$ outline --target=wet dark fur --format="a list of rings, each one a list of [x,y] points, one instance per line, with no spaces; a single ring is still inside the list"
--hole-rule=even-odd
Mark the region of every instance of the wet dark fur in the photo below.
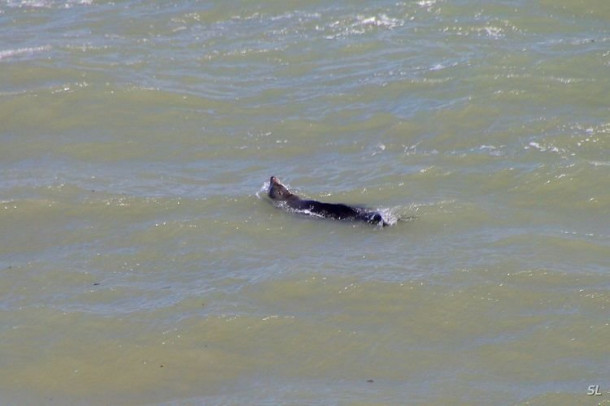
[[[313,200],[305,200],[292,193],[273,175],[270,179],[270,183],[268,195],[272,200],[285,202],[288,207],[296,210],[307,211],[328,218],[343,220],[355,220],[362,221],[373,224],[381,224],[383,227],[388,225],[383,219],[380,213],[362,208],[349,206],[344,204],[326,203],[320,202]]]

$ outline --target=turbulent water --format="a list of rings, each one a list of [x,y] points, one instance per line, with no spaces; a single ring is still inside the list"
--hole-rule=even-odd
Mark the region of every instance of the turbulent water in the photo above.
[[[454,0],[352,2],[342,1],[93,1],[16,0],[0,4],[0,404],[147,405],[576,405],[610,404],[610,6],[606,0]],[[385,227],[296,216],[276,208],[263,198],[264,186],[273,174],[306,198],[374,207],[412,220]]]

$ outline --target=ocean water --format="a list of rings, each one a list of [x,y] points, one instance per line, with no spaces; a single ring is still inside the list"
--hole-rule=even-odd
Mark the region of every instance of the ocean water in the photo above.
[[[503,0],[339,1],[96,1],[0,0],[0,404],[113,405],[610,405],[610,4],[605,0]],[[366,205],[402,218],[415,217],[385,228],[291,215],[272,206],[265,197],[265,184],[273,174],[306,198]]]

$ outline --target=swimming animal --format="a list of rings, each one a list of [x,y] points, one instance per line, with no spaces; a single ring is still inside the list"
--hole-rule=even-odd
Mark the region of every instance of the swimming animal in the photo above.
[[[312,214],[327,218],[342,220],[354,220],[384,226],[389,225],[379,212],[369,210],[365,208],[351,206],[339,203],[326,203],[313,200],[305,200],[290,192],[275,176],[271,176],[268,195],[271,200],[278,202],[284,202],[287,207],[294,210],[308,214]]]

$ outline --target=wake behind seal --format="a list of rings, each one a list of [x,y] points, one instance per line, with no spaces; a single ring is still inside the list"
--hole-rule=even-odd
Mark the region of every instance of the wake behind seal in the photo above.
[[[268,194],[269,198],[276,202],[282,202],[289,208],[301,213],[315,215],[320,217],[341,220],[361,221],[372,224],[384,226],[384,227],[389,225],[379,212],[360,207],[356,207],[340,203],[326,203],[313,200],[309,200],[303,199],[289,191],[275,176],[271,176]]]

